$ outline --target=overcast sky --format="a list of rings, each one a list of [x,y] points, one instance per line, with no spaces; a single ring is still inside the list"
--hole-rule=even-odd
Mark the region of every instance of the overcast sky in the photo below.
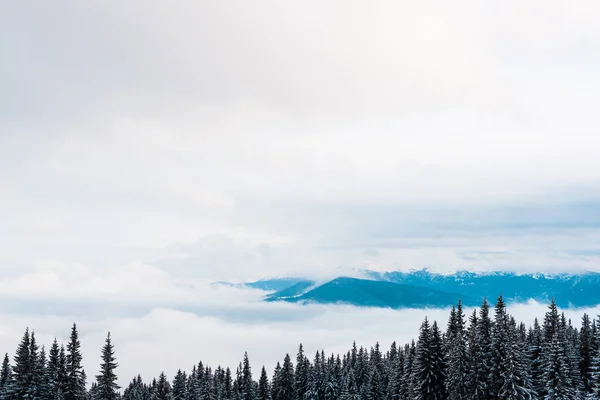
[[[274,322],[288,351],[295,351],[297,324],[309,325],[314,342],[350,344],[357,333],[325,325],[331,316],[314,322],[315,309],[294,311],[258,304],[260,294],[209,288],[213,280],[241,281],[269,276],[297,275],[330,276],[361,268],[392,269],[559,271],[600,270],[600,77],[600,3],[594,0],[460,1],[243,1],[34,1],[0,2],[0,295],[6,305],[2,321],[15,321],[15,327],[0,331],[0,343],[10,352],[27,324],[48,335],[67,335],[71,320],[80,320],[91,343],[99,343],[107,328],[119,331],[114,340],[126,349],[127,373],[144,367],[153,374],[160,366],[132,360],[151,348],[165,348],[168,335],[154,332],[161,326],[200,326],[194,337],[221,340],[221,330],[257,329],[252,343],[257,353],[264,333]],[[389,338],[397,326],[377,327],[384,337],[362,336],[372,342]],[[317,310],[344,319],[346,311]],[[145,341],[136,335],[149,329],[154,331]],[[183,348],[169,367],[186,357]],[[273,353],[262,352],[265,364]],[[242,351],[243,342],[229,350]]]

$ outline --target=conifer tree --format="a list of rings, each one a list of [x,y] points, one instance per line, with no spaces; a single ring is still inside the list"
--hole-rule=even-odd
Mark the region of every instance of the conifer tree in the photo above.
[[[35,383],[38,386],[37,391],[40,400],[53,400],[50,390],[50,381],[49,376],[47,372],[47,367],[48,361],[45,348],[46,347],[42,346],[39,355],[37,362]]]
[[[241,392],[242,396],[241,400],[255,400],[256,395],[255,390],[255,386],[252,377],[251,368],[247,352],[244,355],[243,366],[242,371]]]
[[[28,362],[30,370],[29,375],[29,383],[26,392],[27,399],[37,400],[41,399],[42,395],[40,391],[43,385],[43,378],[45,365],[41,365],[39,349],[35,336],[35,333],[32,329],[30,336]]]
[[[433,362],[431,328],[428,320],[426,317],[423,323],[422,323],[416,349],[417,349],[414,367],[415,383],[415,398],[418,400],[434,400],[438,398],[434,392],[436,384],[437,372]]]
[[[117,377],[114,370],[118,367],[115,356],[114,347],[111,341],[110,331],[107,335],[102,351],[102,362],[100,366],[100,373],[96,376],[97,386],[97,392],[98,400],[116,400],[118,397],[118,391],[120,388],[117,382]]]
[[[261,370],[261,373],[259,381],[258,392],[258,400],[270,400],[271,398],[270,392],[271,394],[267,373],[265,367],[263,366]]]
[[[295,385],[296,396],[296,400],[304,400],[305,395],[308,390],[309,369],[310,365],[308,360],[304,353],[302,344],[300,344],[296,358]]]
[[[543,356],[542,352],[543,350],[543,342],[542,331],[537,318],[535,318],[533,327],[529,331],[527,339],[527,356],[529,364],[529,374],[533,392],[538,397],[543,395],[545,385],[543,379]]]
[[[27,328],[15,353],[14,360],[14,366],[12,370],[12,381],[8,384],[7,397],[11,400],[15,400],[26,399],[29,393],[30,383],[31,385],[33,367],[31,363],[30,350],[30,336],[29,329]]]
[[[350,367],[345,378],[345,382],[344,387],[340,396],[340,400],[361,400],[354,376],[352,367]]]
[[[0,372],[0,399],[3,400],[7,398],[7,390],[12,378],[12,373],[8,353],[6,353],[3,360],[2,366]]]
[[[464,324],[464,317],[460,300],[449,323],[447,339],[448,346],[447,350],[448,354],[448,361],[446,385],[447,387],[449,400],[465,400],[469,393],[468,382],[468,363]]]
[[[286,354],[285,358],[278,375],[274,377],[274,383],[276,379],[278,384],[274,385],[273,400],[278,400],[291,399],[295,398],[294,381],[294,369],[289,354]]]
[[[473,385],[475,389],[473,398],[477,400],[488,400],[492,398],[492,372],[491,368],[492,364],[492,322],[489,313],[489,305],[485,297],[480,309],[479,318],[477,326],[477,340],[474,352],[476,356],[474,362],[477,364],[475,368],[476,372]]]
[[[223,388],[224,400],[229,400],[233,399],[233,391],[232,376],[231,371],[229,367],[227,367],[225,371],[224,383]]]
[[[368,395],[367,400],[384,400],[385,398],[384,392],[383,383],[381,379],[380,373],[378,368],[373,368],[372,371],[370,380],[369,384]]]
[[[575,396],[572,385],[568,360],[559,336],[559,332],[555,331],[549,347],[544,368],[545,391],[544,396],[544,400],[573,400]]]
[[[524,400],[531,399],[534,395],[527,371],[527,364],[525,355],[523,352],[523,342],[520,340],[514,319],[511,319],[507,327],[507,338],[503,345],[504,348],[502,352],[505,356],[502,362],[501,368],[503,375],[502,384],[499,391],[498,399],[515,400]]]
[[[173,381],[172,390],[172,396],[173,400],[186,400],[186,391],[187,379],[186,374],[179,369],[176,374]]]
[[[170,384],[164,372],[161,372],[159,376],[158,380],[154,381],[154,387],[152,391],[152,400],[172,400],[172,392]]]
[[[46,379],[48,387],[48,395],[49,399],[55,399],[59,397],[59,371],[60,365],[59,361],[60,351],[57,340],[55,338],[50,348],[48,361],[46,369]]]
[[[66,365],[66,380],[64,390],[64,400],[85,400],[86,396],[86,380],[82,365],[82,356],[81,354],[79,337],[76,324],[73,324],[69,343],[67,344]]]

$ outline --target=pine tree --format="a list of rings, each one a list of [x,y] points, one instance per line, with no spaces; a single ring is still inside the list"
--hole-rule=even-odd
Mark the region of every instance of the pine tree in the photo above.
[[[559,332],[555,331],[549,347],[544,368],[545,393],[544,400],[572,400],[575,396],[570,377],[570,373],[567,356],[564,350],[564,347],[559,337]]]
[[[116,400],[118,397],[118,391],[120,388],[117,383],[117,377],[114,370],[118,367],[115,356],[114,347],[111,341],[110,331],[107,335],[102,351],[102,356],[101,354],[102,362],[100,368],[100,373],[96,376],[97,384],[97,395],[98,400]]]
[[[161,372],[157,381],[155,381],[152,396],[152,400],[171,400],[172,396],[171,386],[164,372]]]
[[[59,374],[60,362],[59,358],[60,354],[60,350],[56,338],[55,338],[50,349],[48,361],[46,371],[46,379],[48,386],[48,399],[50,400],[58,398],[60,389],[59,384]]]
[[[271,390],[269,384],[267,373],[265,367],[263,366],[261,370],[261,373],[259,381],[258,392],[258,400],[270,400],[271,398],[271,394],[270,396]]]
[[[361,400],[354,376],[352,367],[350,367],[345,378],[345,383],[344,388],[340,396],[340,400]]]
[[[76,324],[73,324],[69,343],[67,344],[66,367],[66,380],[64,390],[64,400],[85,400],[86,396],[86,389],[85,374],[82,365],[82,357],[80,349],[80,342]]]
[[[255,400],[256,395],[255,390],[255,386],[252,377],[251,369],[249,360],[247,352],[244,355],[242,374],[242,380],[241,384],[242,396],[241,400]]]
[[[30,351],[30,336],[29,329],[27,328],[16,351],[14,358],[14,366],[12,370],[12,380],[8,386],[7,393],[7,397],[12,400],[26,399],[28,395],[32,379],[33,366],[31,362]]]
[[[227,367],[225,372],[224,383],[223,388],[224,400],[229,400],[233,399],[232,375],[229,367]]]
[[[302,344],[300,343],[296,359],[295,384],[296,400],[304,400],[305,395],[308,390],[309,368],[310,364],[306,356],[305,356]]]
[[[7,397],[7,391],[9,388],[10,383],[12,379],[12,372],[9,357],[7,352],[4,357],[0,373],[0,400],[5,400]]]
[[[480,311],[477,327],[477,340],[475,344],[476,348],[474,349],[476,366],[473,368],[477,371],[472,385],[476,388],[473,394],[473,399],[480,400],[488,400],[492,398],[492,381],[491,383],[492,372],[491,368],[492,362],[492,322],[489,315],[489,305],[486,299],[484,298]]]
[[[524,400],[531,399],[534,395],[527,371],[527,363],[525,355],[523,351],[523,343],[518,333],[514,319],[511,319],[508,325],[507,334],[507,339],[504,343],[502,353],[506,356],[502,361],[501,369],[503,374],[502,385],[500,388],[498,399],[509,400]]]
[[[385,400],[384,393],[383,382],[382,382],[379,370],[378,368],[373,368],[372,371],[370,380],[369,384],[368,395],[367,400]]]
[[[172,390],[172,396],[173,400],[186,400],[187,396],[186,389],[187,379],[186,374],[179,369],[176,374],[173,381]]]
[[[466,399],[469,393],[468,382],[468,367],[467,350],[465,337],[464,318],[461,301],[458,305],[451,318],[448,329],[447,341],[448,363],[446,384],[447,386],[449,400],[462,400]]]
[[[405,358],[404,351],[399,351],[397,355],[392,362],[390,359],[390,371],[389,373],[390,377],[387,390],[388,394],[388,399],[393,400],[399,400],[402,398],[405,370],[404,372]]]
[[[35,383],[37,386],[37,393],[40,400],[52,400],[50,389],[50,380],[47,371],[47,366],[48,362],[46,353],[44,345],[43,347],[42,345],[37,362]]]
[[[537,318],[535,318],[533,328],[529,331],[527,339],[527,355],[529,363],[529,373],[533,391],[536,397],[542,396],[545,390],[545,385],[543,379],[544,370],[543,369],[543,340],[541,328]]]
[[[58,377],[57,381],[58,387],[57,395],[61,400],[65,400],[66,393],[68,382],[67,357],[65,349],[63,345],[61,345],[59,353],[59,360]]]
[[[438,358],[438,352],[437,347],[442,343],[433,343],[439,339],[433,337],[433,330],[429,323],[427,317],[421,325],[419,338],[417,344],[417,350],[415,364],[415,398],[418,400],[436,400],[444,398],[444,391],[440,389],[440,376],[443,372],[439,370],[440,366]]]

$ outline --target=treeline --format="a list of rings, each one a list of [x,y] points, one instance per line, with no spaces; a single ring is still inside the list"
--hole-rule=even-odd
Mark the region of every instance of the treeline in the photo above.
[[[557,308],[553,300],[540,325],[538,319],[528,328],[508,314],[501,296],[492,311],[486,301],[469,316],[465,316],[461,303],[452,308],[445,332],[435,322],[423,320],[418,338],[403,346],[393,345],[383,352],[378,343],[368,349],[354,345],[346,354],[328,356],[322,351],[317,352],[311,362],[300,345],[294,361],[288,353],[269,376],[264,366],[255,380],[247,353],[233,374],[229,368],[212,368],[200,362],[188,372],[178,370],[171,382],[164,373],[146,384],[138,374],[120,394],[115,371],[118,365],[109,333],[101,353],[100,371],[87,391],[76,324],[72,326],[71,336],[66,348],[54,341],[48,353],[36,343],[34,332],[26,331],[15,353],[13,366],[6,354],[0,373],[0,400],[9,400],[257,400],[505,400],[538,399],[559,400],[600,399],[600,319],[592,320],[585,314],[578,329]]]

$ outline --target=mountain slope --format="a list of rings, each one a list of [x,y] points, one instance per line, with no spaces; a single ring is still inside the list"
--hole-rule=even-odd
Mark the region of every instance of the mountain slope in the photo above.
[[[310,290],[298,296],[290,297],[270,297],[271,300],[282,300],[290,302],[309,303],[319,303],[323,304],[338,303],[361,306],[391,308],[442,307],[456,303],[460,298],[469,303],[473,301],[459,294],[433,289],[424,289],[416,286],[389,282],[367,280],[354,278],[340,277]]]

